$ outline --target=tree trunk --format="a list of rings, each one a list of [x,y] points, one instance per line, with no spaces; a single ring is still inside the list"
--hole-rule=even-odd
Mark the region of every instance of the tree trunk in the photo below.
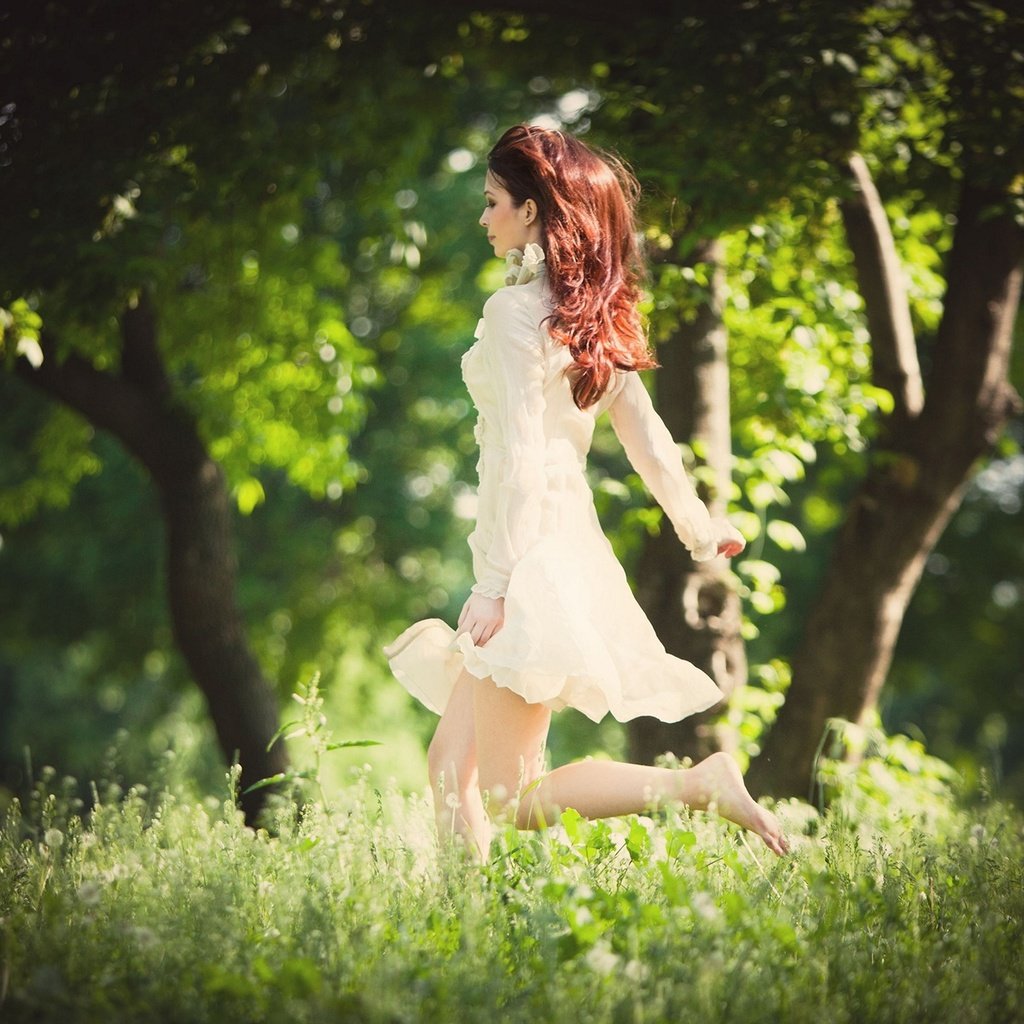
[[[676,439],[700,442],[716,483],[710,489],[702,485],[697,489],[715,516],[724,514],[730,476],[731,448],[727,338],[721,316],[723,281],[720,246],[715,239],[696,244],[684,265],[705,264],[711,272],[707,299],[700,304],[692,321],[679,323],[672,337],[658,351],[663,365],[656,373],[656,401],[660,414]],[[727,699],[746,679],[746,659],[740,631],[741,619],[739,597],[728,581],[728,571],[720,560],[695,564],[672,530],[666,527],[646,541],[637,568],[637,598],[669,652],[698,666],[715,680]],[[627,725],[631,760],[650,764],[665,751],[700,759],[725,745],[725,739],[713,725],[714,720],[723,704],[677,723],[664,723],[652,718],[636,719]]]
[[[890,348],[879,362],[891,376],[896,407],[875,447],[866,477],[856,493],[837,538],[820,593],[806,622],[803,639],[792,661],[792,683],[781,713],[749,777],[755,791],[806,797],[813,783],[814,757],[831,717],[859,722],[875,710],[906,608],[927,558],[959,504],[976,461],[991,450],[1009,417],[1020,408],[1020,400],[1007,379],[1013,326],[1019,303],[1024,236],[1010,214],[998,212],[1001,196],[965,184],[947,270],[947,292],[923,404],[914,409],[914,389],[899,385],[915,375],[892,371],[899,360]],[[856,218],[845,218],[862,285],[868,276],[877,282],[887,275],[871,265]],[[864,289],[872,322],[870,290]],[[872,321],[873,344],[879,343]]]
[[[287,764],[284,745],[280,741],[268,752],[266,748],[280,723],[277,701],[247,643],[244,624],[235,600],[236,566],[232,542],[231,504],[221,467],[211,458],[193,430],[179,436],[181,461],[175,470],[154,478],[159,488],[167,535],[167,576],[169,603],[175,639],[207,701],[221,749],[229,762],[236,757],[242,768],[241,787],[283,771]],[[264,790],[240,797],[247,821],[252,821],[264,804]]]
[[[190,414],[174,401],[158,350],[154,314],[144,297],[122,315],[122,372],[101,372],[75,353],[59,362],[53,338],[43,337],[44,360],[37,369],[20,359],[17,372],[36,388],[76,410],[98,428],[112,433],[148,471],[159,492],[165,523],[169,604],[175,639],[208,704],[221,748],[229,762],[237,757],[242,767],[241,788],[285,770],[287,759],[283,743],[265,750],[278,726],[277,701],[248,646],[242,617],[235,598],[236,578],[231,503],[222,471],[206,450]],[[266,789],[240,798],[247,822],[253,822],[264,804]]]

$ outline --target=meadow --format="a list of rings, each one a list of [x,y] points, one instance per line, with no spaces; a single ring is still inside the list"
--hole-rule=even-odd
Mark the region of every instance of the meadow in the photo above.
[[[967,801],[950,770],[909,739],[879,741],[857,766],[824,763],[822,808],[793,800],[777,807],[794,845],[784,860],[715,817],[674,809],[608,822],[587,823],[570,810],[545,833],[503,833],[484,867],[437,851],[428,796],[376,785],[361,767],[335,792],[320,788],[315,765],[330,746],[322,739],[295,780],[303,799],[277,800],[264,829],[247,829],[236,806],[237,770],[229,773],[222,798],[193,794],[170,753],[155,772],[151,787],[97,784],[87,813],[72,782],[43,769],[30,800],[10,804],[0,837],[0,1019],[6,1022],[373,1022],[456,1021],[719,1022],[1010,1022],[1024,1019],[1024,823],[1016,810],[975,794]]]

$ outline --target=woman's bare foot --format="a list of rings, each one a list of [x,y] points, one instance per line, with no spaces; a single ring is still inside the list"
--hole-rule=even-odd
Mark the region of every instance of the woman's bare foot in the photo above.
[[[770,849],[779,856],[788,853],[789,847],[776,816],[758,805],[747,790],[738,765],[728,753],[716,752],[690,769],[683,769],[682,799],[691,809],[703,810],[713,806],[719,815],[759,835]]]

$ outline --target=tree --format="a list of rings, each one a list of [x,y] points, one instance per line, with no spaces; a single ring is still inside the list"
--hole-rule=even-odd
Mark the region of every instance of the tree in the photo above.
[[[240,756],[243,786],[282,770],[283,745],[268,746],[277,722],[276,699],[247,643],[235,597],[232,504],[250,512],[264,494],[253,465],[277,466],[312,494],[337,499],[360,478],[347,438],[365,417],[364,393],[376,378],[370,353],[349,331],[340,305],[347,273],[333,239],[319,231],[304,237],[303,207],[350,137],[362,131],[363,147],[343,154],[352,210],[364,202],[376,215],[353,219],[358,228],[404,232],[399,211],[382,200],[390,183],[375,168],[374,138],[401,136],[406,168],[430,139],[414,108],[395,99],[390,116],[379,116],[368,100],[389,101],[390,68],[402,64],[401,42],[383,16],[375,54],[360,46],[367,28],[344,6],[275,4],[205,5],[195,18],[182,17],[178,5],[161,4],[142,13],[99,2],[82,7],[54,4],[6,11],[3,20],[7,104],[0,158],[7,236],[0,299],[6,307],[3,360],[23,380],[118,438],[148,471],[160,495],[167,554],[168,595],[176,639],[208,703],[226,757]],[[43,492],[29,479],[3,495],[4,518],[11,523],[31,514]],[[50,493],[60,499],[74,479],[56,469]],[[89,439],[74,422],[60,421],[79,441],[68,446],[81,455]],[[250,819],[261,804],[260,792],[242,799]],[[336,75],[339,58],[350,79]]]
[[[910,54],[925,85],[945,93],[941,122],[917,142],[923,151],[939,142],[938,155],[931,158],[953,172],[939,186],[955,195],[955,228],[945,263],[946,290],[936,336],[926,348],[928,369],[921,368],[907,295],[886,214],[864,161],[854,154],[849,165],[854,188],[843,207],[847,238],[855,259],[872,339],[874,381],[892,396],[892,409],[880,426],[867,471],[850,504],[793,664],[793,679],[787,700],[754,771],[756,786],[780,794],[806,794],[821,736],[832,717],[862,722],[874,712],[891,660],[900,626],[926,560],[960,502],[978,459],[992,452],[1009,418],[1022,408],[1008,377],[1014,325],[1019,306],[1024,238],[1014,200],[1017,175],[1024,171],[1021,110],[1008,99],[1024,90],[1019,46],[1024,20],[991,7],[978,22],[953,4],[913,7],[887,27],[892,52]],[[922,100],[908,96],[905,103],[920,116]]]

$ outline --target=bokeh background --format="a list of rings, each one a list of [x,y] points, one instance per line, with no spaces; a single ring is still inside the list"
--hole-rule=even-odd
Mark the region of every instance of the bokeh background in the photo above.
[[[208,709],[216,665],[201,690],[167,598],[172,531],[184,528],[169,464],[186,448],[218,466],[231,513],[221,525],[237,560],[237,608],[257,670],[286,722],[293,692],[318,674],[335,740],[376,739],[380,746],[334,751],[326,769],[338,787],[365,761],[374,778],[419,790],[433,721],[389,676],[380,647],[417,617],[455,618],[471,584],[466,543],[474,507],[473,415],[458,370],[484,301],[503,276],[478,226],[486,151],[505,127],[523,120],[572,131],[628,160],[645,188],[639,212],[652,265],[645,307],[667,376],[681,328],[715,315],[701,336],[725,338],[730,487],[716,487],[700,437],[680,436],[696,473],[748,534],[749,556],[722,577],[743,608],[735,630],[748,670],[714,737],[754,758],[780,705],[850,511],[889,450],[894,397],[878,380],[877,336],[850,243],[851,153],[860,153],[877,188],[899,261],[902,294],[924,383],[949,394],[947,417],[969,416],[975,400],[930,375],[974,372],[943,361],[945,300],[971,251],[951,259],[965,194],[986,196],[985,224],[1009,225],[1022,215],[1022,18],[1011,3],[691,4],[416,4],[399,2],[107,3],[8,4],[0,15],[0,356],[0,796],[21,794],[44,764],[80,779],[146,780],[166,749],[176,750],[199,790],[223,788],[225,758]],[[1024,462],[1020,413],[1008,398],[969,462],[949,525],[916,545],[922,567],[868,724],[907,734],[955,766],[976,789],[1024,797]],[[603,521],[640,588],[660,520],[605,424],[596,441],[590,472]],[[551,758],[628,754],[631,736],[615,721],[595,725],[569,712],[556,716]],[[971,337],[968,351],[1004,346],[989,365],[1006,397],[1024,386],[1017,305],[1008,299],[1011,331]],[[1012,296],[1014,259],[975,275]],[[677,597],[644,595],[653,616],[685,617]],[[249,698],[227,695],[226,718],[246,719]],[[670,415],[684,399],[667,387],[657,397]],[[205,622],[205,595],[178,604]],[[838,697],[823,714],[850,717]]]

